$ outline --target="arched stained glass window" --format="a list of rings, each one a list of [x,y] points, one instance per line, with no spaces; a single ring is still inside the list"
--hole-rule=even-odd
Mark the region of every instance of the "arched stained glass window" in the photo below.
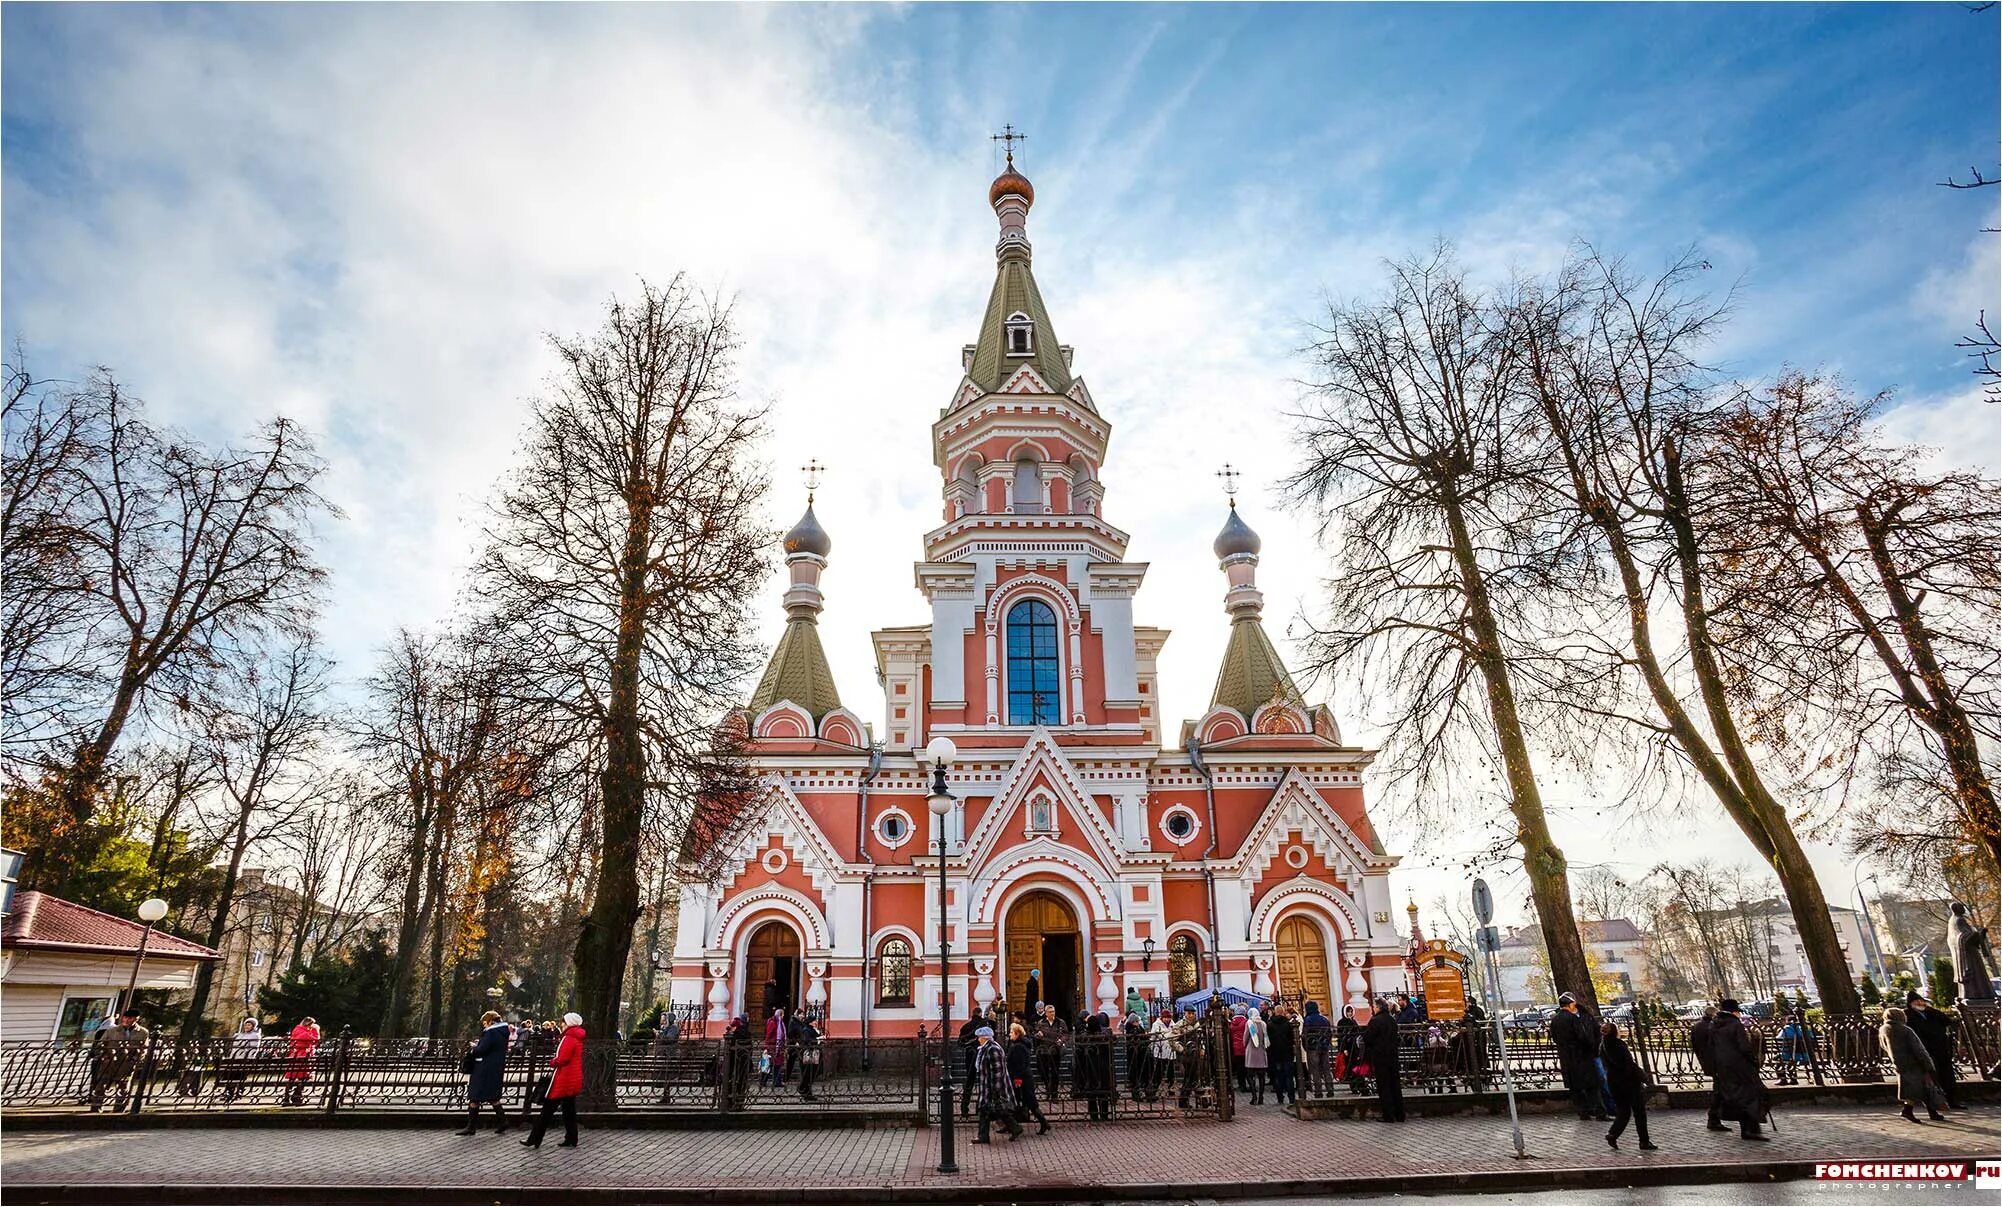
[[[1178,999],[1200,988],[1200,956],[1197,944],[1193,936],[1184,931],[1171,938],[1168,945],[1169,959],[1169,986],[1171,999]]]
[[[900,937],[893,937],[884,942],[881,948],[879,970],[879,1005],[910,1005],[912,1000],[912,954],[908,941]]]
[[[1053,609],[1043,600],[1029,599],[1016,604],[1007,615],[1007,663],[1008,723],[1012,725],[1060,724],[1060,709],[1057,623]]]

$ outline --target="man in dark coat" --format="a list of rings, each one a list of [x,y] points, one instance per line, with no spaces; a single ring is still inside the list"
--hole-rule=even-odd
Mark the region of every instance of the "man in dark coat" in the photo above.
[[[974,1143],[989,1144],[991,1125],[998,1123],[1006,1130],[1012,1140],[1020,1137],[1023,1131],[1015,1118],[1016,1100],[1006,1055],[994,1039],[993,1028],[986,1026],[976,1029],[975,1069],[980,1129]]]
[[[1564,1083],[1580,1119],[1611,1120],[1605,1110],[1601,1080],[1598,1072],[1599,1038],[1596,1022],[1582,1013],[1574,994],[1566,992],[1559,998],[1559,1012],[1553,1015],[1548,1027],[1548,1037],[1556,1049]]]
[[[1368,1062],[1377,1087],[1380,1115],[1383,1122],[1405,1122],[1401,1084],[1399,1024],[1387,1001],[1378,998],[1370,1018],[1362,1030],[1360,1043],[1363,1057]]]
[[[1934,1075],[1949,1109],[1958,1111],[1964,1109],[1957,1100],[1953,1058],[1954,1040],[1954,1026],[1945,1014],[1931,1007],[1923,995],[1914,989],[1908,993],[1906,1025],[1917,1034],[1934,1065]]]
[[[477,1133],[480,1104],[491,1104],[497,1121],[495,1134],[503,1134],[509,1129],[503,1103],[504,1077],[508,1054],[510,1029],[497,1012],[489,1010],[482,1017],[483,1030],[465,1060],[468,1083],[467,1098],[469,1106],[467,1125],[458,1135],[469,1136]]]
[[[1043,1003],[1041,1017],[1034,1022],[1032,1033],[1035,1044],[1038,1066],[1038,1083],[1046,1095],[1054,1096],[1059,1092],[1063,1053],[1070,1040],[1070,1027],[1058,1016],[1055,1004]]]
[[[974,1111],[976,1099],[975,1090],[977,1041],[975,1035],[980,1027],[990,1025],[977,1007],[974,1013],[961,1025],[957,1036],[963,1062],[963,1075],[961,1089],[961,1114],[970,1114]]]
[[[1268,1025],[1269,1051],[1269,1069],[1276,1102],[1281,1105],[1298,1100],[1295,1084],[1297,1025],[1290,1008],[1282,1002],[1276,1006]]]
[[[1757,1037],[1746,1028],[1738,1016],[1738,1004],[1733,998],[1720,1000],[1711,1035],[1711,1051],[1722,1120],[1739,1122],[1742,1139],[1764,1141],[1771,1139],[1761,1133],[1760,1125],[1767,1113],[1766,1092],[1759,1075],[1762,1055]]]
[[[1690,1029],[1690,1046],[1700,1068],[1709,1080],[1711,1089],[1706,1127],[1712,1131],[1729,1131],[1719,1119],[1721,1102],[1718,1092],[1712,1046],[1717,1010],[1715,1006],[1706,1006],[1701,1017]]]

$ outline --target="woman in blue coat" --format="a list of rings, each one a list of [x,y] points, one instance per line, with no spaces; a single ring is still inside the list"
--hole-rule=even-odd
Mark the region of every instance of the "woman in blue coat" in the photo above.
[[[503,1134],[509,1129],[503,1103],[503,1082],[508,1053],[510,1029],[497,1012],[489,1011],[482,1016],[483,1031],[464,1059],[463,1068],[468,1076],[469,1115],[466,1128],[455,1134],[466,1136],[476,1135],[480,1105],[491,1104],[497,1119],[496,1134]]]

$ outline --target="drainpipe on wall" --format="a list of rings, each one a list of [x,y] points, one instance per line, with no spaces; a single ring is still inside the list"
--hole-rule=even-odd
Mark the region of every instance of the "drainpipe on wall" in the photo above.
[[[1211,941],[1211,990],[1215,993],[1220,987],[1221,978],[1219,941],[1213,871],[1209,863],[1217,847],[1213,786],[1211,773],[1202,759],[1198,737],[1193,732],[1187,741],[1185,748],[1192,765],[1203,778],[1206,802],[1208,842],[1201,856],[1205,880],[1209,930]]]
[[[858,853],[869,865],[864,880],[864,895],[861,914],[861,933],[863,948],[861,971],[861,1017],[862,1063],[866,1070],[870,1065],[868,1041],[869,1031],[871,984],[870,976],[874,950],[869,926],[870,910],[876,864],[867,847],[868,826],[866,809],[870,784],[879,773],[883,754],[882,744],[872,744],[869,750],[869,763],[860,784],[858,808]]]

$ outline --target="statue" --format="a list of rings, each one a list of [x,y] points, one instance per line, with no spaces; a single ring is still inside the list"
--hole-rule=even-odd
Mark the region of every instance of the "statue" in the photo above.
[[[1995,1001],[1997,996],[1991,978],[1992,957],[1988,941],[1988,928],[1975,926],[1967,917],[1967,906],[1956,901],[1951,908],[1952,915],[1946,936],[1952,959],[1953,971],[1962,1000],[1973,1003],[1987,1003]]]

